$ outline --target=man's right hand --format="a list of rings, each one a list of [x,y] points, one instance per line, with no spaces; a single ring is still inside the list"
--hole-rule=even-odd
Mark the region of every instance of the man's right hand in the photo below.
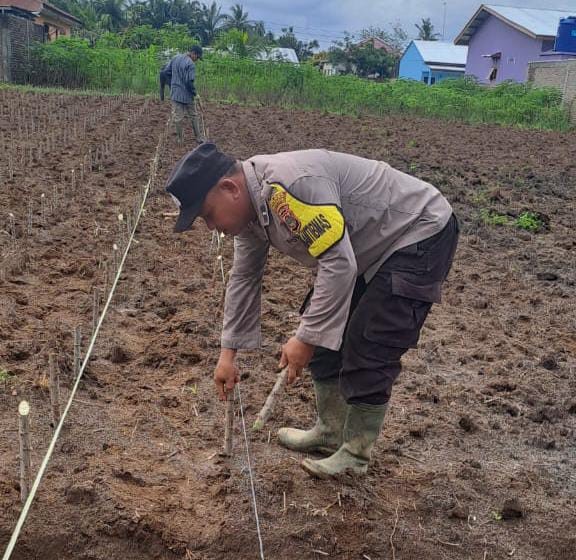
[[[236,383],[240,382],[240,376],[239,371],[235,364],[235,360],[236,350],[223,348],[214,372],[214,379],[219,397],[222,401],[227,400],[227,394],[232,392]]]

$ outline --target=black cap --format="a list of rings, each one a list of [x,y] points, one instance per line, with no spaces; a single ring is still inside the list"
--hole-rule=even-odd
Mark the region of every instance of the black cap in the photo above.
[[[174,197],[180,209],[180,214],[174,228],[174,232],[182,232],[190,229],[194,221],[198,217],[207,194],[235,163],[235,159],[219,151],[214,143],[205,142],[184,156],[175,166],[166,184],[166,191]]]

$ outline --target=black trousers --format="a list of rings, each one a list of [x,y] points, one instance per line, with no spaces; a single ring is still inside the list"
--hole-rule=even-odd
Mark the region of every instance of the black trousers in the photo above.
[[[357,279],[353,294],[348,321],[342,345],[338,352],[317,346],[309,366],[314,380],[339,378],[341,391],[348,403],[385,404],[390,398],[393,384],[401,371],[401,357],[408,349],[416,347],[423,324],[433,304],[440,302],[441,287],[450,269],[457,246],[459,229],[457,218],[453,214],[444,229],[436,235],[397,251],[383,264],[367,285],[362,276]],[[306,308],[311,292],[302,306],[302,311]]]

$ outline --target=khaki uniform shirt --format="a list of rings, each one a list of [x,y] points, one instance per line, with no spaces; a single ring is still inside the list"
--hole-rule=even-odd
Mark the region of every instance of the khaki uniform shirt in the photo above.
[[[443,229],[452,214],[451,206],[436,188],[425,182],[401,172],[382,162],[324,150],[306,150],[253,157],[242,164],[257,218],[248,228],[234,239],[234,261],[226,293],[221,345],[226,348],[247,349],[260,347],[261,283],[270,245],[316,271],[313,295],[295,334],[300,341],[334,350],[340,348],[349,310],[352,293],[357,277],[363,275],[368,283],[385,260],[397,250],[432,236]]]

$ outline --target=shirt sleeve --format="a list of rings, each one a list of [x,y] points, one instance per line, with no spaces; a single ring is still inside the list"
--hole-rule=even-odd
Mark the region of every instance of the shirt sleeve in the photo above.
[[[234,259],[229,281],[226,290],[223,325],[221,344],[222,348],[243,349],[252,349],[261,347],[261,328],[260,324],[261,306],[262,279],[268,255],[269,243],[264,235],[260,236],[255,232],[248,230],[234,238]]]
[[[305,226],[302,231],[305,241],[309,242],[309,253],[316,257],[318,264],[313,293],[308,307],[301,318],[300,324],[296,332],[296,338],[306,343],[327,348],[336,351],[340,348],[348,317],[352,295],[357,276],[357,264],[351,241],[342,216],[339,192],[333,180],[325,177],[304,177],[292,184],[288,190],[301,203],[309,207],[301,211],[308,213],[307,221],[314,226],[307,231]],[[324,240],[324,246],[318,249],[318,243]],[[336,233],[332,236],[328,235],[330,229]],[[313,217],[315,208],[318,217]]]
[[[187,71],[187,78],[189,82],[193,82],[195,79],[195,64],[191,62],[188,66]]]

